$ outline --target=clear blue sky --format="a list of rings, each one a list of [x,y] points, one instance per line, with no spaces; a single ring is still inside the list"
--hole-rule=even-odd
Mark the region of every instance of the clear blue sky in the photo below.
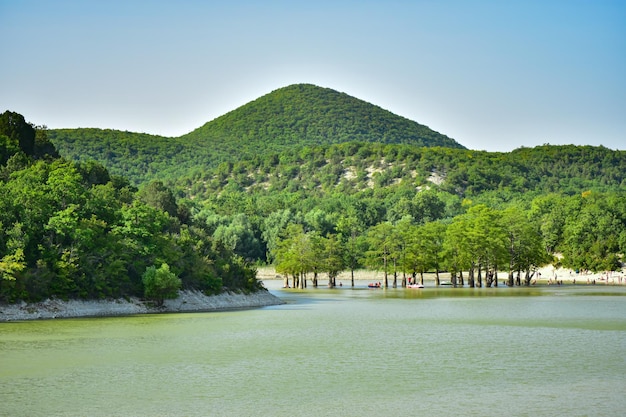
[[[504,151],[544,144],[603,145],[612,149],[626,149],[626,1],[589,0],[457,1],[453,0],[379,1],[249,1],[35,0],[0,0],[0,111],[11,110],[23,114],[28,121],[52,127],[101,127],[173,136],[184,134],[223,114],[276,89],[295,83],[310,83],[342,91],[430,127],[453,138],[472,150]]]

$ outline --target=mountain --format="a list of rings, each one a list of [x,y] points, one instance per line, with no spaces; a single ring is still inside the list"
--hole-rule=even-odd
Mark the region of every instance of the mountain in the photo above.
[[[276,90],[218,118],[182,137],[188,140],[200,140],[210,138],[215,141],[234,141],[242,143],[264,144],[271,148],[279,148],[286,145],[334,144],[354,141],[382,143],[408,144],[424,147],[436,147],[465,148],[452,139],[418,123],[394,114],[377,106],[337,91],[308,84],[296,84]]]
[[[49,138],[62,156],[75,160],[95,160],[102,163],[114,174],[127,176],[133,183],[140,184],[155,178],[164,179],[178,178],[199,170],[211,169],[223,162],[234,162],[245,157],[258,157],[268,152],[277,152],[295,146],[324,145],[356,141],[377,143],[406,144],[418,147],[443,147],[465,149],[458,142],[423,125],[392,113],[379,107],[337,91],[308,84],[296,84],[276,90],[207,123],[201,127],[181,137],[172,138],[112,130],[92,129],[57,129],[48,131]]]

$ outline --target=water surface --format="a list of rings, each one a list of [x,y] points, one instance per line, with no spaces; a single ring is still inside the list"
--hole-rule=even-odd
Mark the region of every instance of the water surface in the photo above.
[[[273,292],[287,301],[286,305],[251,310],[210,313],[150,315],[118,318],[57,320],[0,324],[0,416],[403,416],[410,415],[451,416],[621,415],[626,408],[626,287],[563,287],[476,289],[428,288],[421,290],[359,288],[283,290],[275,280],[267,284]]]

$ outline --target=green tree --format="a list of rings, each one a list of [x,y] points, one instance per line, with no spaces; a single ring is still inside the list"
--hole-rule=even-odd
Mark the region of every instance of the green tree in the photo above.
[[[469,271],[468,282],[469,287],[475,287],[473,269],[475,268],[476,250],[467,231],[471,228],[471,216],[464,214],[455,217],[447,228],[444,243],[444,256],[447,269],[451,272],[453,284],[456,285],[457,281],[457,274],[459,274],[459,284],[464,286],[463,271]]]
[[[173,299],[178,297],[178,291],[181,286],[181,281],[175,274],[171,272],[168,264],[164,263],[158,268],[152,266],[146,269],[146,270],[142,276],[142,280],[145,290],[145,297],[155,302],[157,306],[163,305],[165,299]]]
[[[18,141],[7,136],[3,134],[0,134],[0,165],[4,165],[9,158],[17,153],[21,151]]]
[[[420,283],[423,283],[423,273],[427,271],[428,267],[424,249],[424,241],[419,232],[419,227],[415,224],[411,224],[402,231],[406,245],[406,253],[402,261],[402,267],[403,271],[410,273],[413,281],[415,281],[418,273],[420,273]]]
[[[440,278],[439,274],[442,269],[444,245],[446,230],[446,225],[439,221],[433,221],[418,226],[415,231],[413,247],[414,255],[418,260],[417,264],[418,266],[417,270],[420,274],[420,283],[423,284],[423,273],[429,270],[435,269],[435,284],[440,285]]]
[[[412,201],[415,212],[415,221],[422,224],[432,222],[443,218],[445,214],[446,206],[445,202],[441,199],[436,191],[430,190],[425,190],[416,194]]]
[[[213,237],[217,243],[222,244],[229,249],[246,260],[252,262],[263,257],[263,252],[261,244],[255,235],[253,226],[250,220],[246,214],[241,213],[232,217],[230,223],[220,224],[215,230]]]
[[[328,273],[329,283],[329,287],[336,287],[336,277],[345,269],[345,260],[344,247],[339,237],[334,234],[332,234],[325,238],[321,238],[322,248],[321,259],[322,271]]]
[[[7,234],[8,240],[4,254],[0,260],[0,277],[5,280],[16,281],[16,274],[24,270],[26,267],[24,252],[24,241],[22,229],[22,225],[19,223],[15,223],[11,229],[5,232],[0,222],[0,228],[3,229],[3,235]]]
[[[24,153],[30,156],[34,155],[35,139],[35,129],[31,124],[27,123],[22,115],[11,111],[6,111],[0,115],[0,135],[4,135],[17,142]]]
[[[374,269],[383,271],[384,275],[383,287],[388,288],[388,266],[392,256],[394,245],[394,226],[388,222],[383,222],[369,229],[367,233],[367,240],[369,248],[365,254],[365,260],[366,264]]]
[[[618,199],[610,199],[603,195],[598,195],[591,193],[586,193],[579,197],[572,197],[580,202],[580,211],[567,217],[563,230],[563,243],[562,248],[564,265],[571,268],[595,271],[616,270],[619,266],[620,234],[625,227],[626,222],[620,211],[620,206],[624,204],[624,198]]]
[[[271,213],[267,216],[262,225],[262,237],[266,244],[268,252],[267,257],[270,262],[275,260],[274,255],[276,252],[281,235],[289,224],[294,222],[295,220],[294,216],[291,210],[287,208],[287,209],[278,210]]]
[[[506,255],[505,260],[508,264],[508,285],[512,286],[516,284],[521,286],[521,271],[525,271],[525,281],[526,285],[530,285],[531,275],[531,271],[547,263],[550,259],[543,244],[538,224],[529,217],[527,212],[523,212],[514,207],[510,207],[502,212],[501,223],[505,234],[504,241],[506,249]],[[517,280],[514,279],[514,272],[517,271]]]
[[[312,271],[316,262],[314,248],[310,236],[305,233],[301,224],[290,224],[285,230],[282,238],[278,243],[273,255],[275,262],[275,268],[277,272],[285,275],[286,277],[290,275],[293,277],[293,287],[305,288],[306,284],[305,273]]]
[[[351,277],[351,286],[354,287],[354,272],[359,264],[359,260],[365,249],[365,244],[362,238],[365,226],[358,216],[355,209],[353,207],[349,207],[346,214],[340,217],[337,223],[337,228],[343,242],[344,251],[344,255],[346,259],[345,265],[350,269]]]
[[[145,204],[163,211],[167,213],[172,217],[176,217],[178,212],[178,206],[175,198],[171,190],[164,185],[162,181],[153,181],[139,191],[139,197]]]

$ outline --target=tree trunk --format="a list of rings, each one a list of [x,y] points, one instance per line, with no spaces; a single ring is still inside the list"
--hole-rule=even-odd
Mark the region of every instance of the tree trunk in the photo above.
[[[489,264],[487,264],[485,268],[485,276],[489,283],[488,287],[492,287],[491,286],[493,282],[493,271],[489,268]]]
[[[470,288],[474,288],[475,287],[474,282],[474,268],[475,267],[471,266],[468,273],[468,285]]]
[[[514,273],[512,269],[511,270],[510,268],[508,277],[508,281],[507,285],[511,287],[514,286]]]
[[[388,288],[388,280],[387,261],[387,257],[384,257],[383,262],[384,260],[384,279],[383,286],[384,288]]]
[[[476,286],[480,288],[481,286],[482,288],[482,266],[480,263],[477,268],[478,272],[476,283]]]
[[[536,271],[531,274],[530,273],[530,269],[529,269],[527,270],[526,271],[525,282],[525,286],[530,286],[530,281],[531,283],[532,278],[535,274]]]
[[[353,287],[355,286],[354,281],[354,270],[355,269],[351,268],[351,286]]]
[[[436,273],[435,278],[436,286],[439,286],[440,284],[440,278],[438,269],[436,269]]]
[[[393,274],[393,288],[397,288],[397,262],[395,258],[394,257],[393,263],[393,267],[394,269]]]
[[[463,273],[461,270],[459,273],[459,284],[461,287],[464,286],[464,280]]]
[[[423,285],[424,279],[424,275],[423,271],[420,271],[420,284]]]

